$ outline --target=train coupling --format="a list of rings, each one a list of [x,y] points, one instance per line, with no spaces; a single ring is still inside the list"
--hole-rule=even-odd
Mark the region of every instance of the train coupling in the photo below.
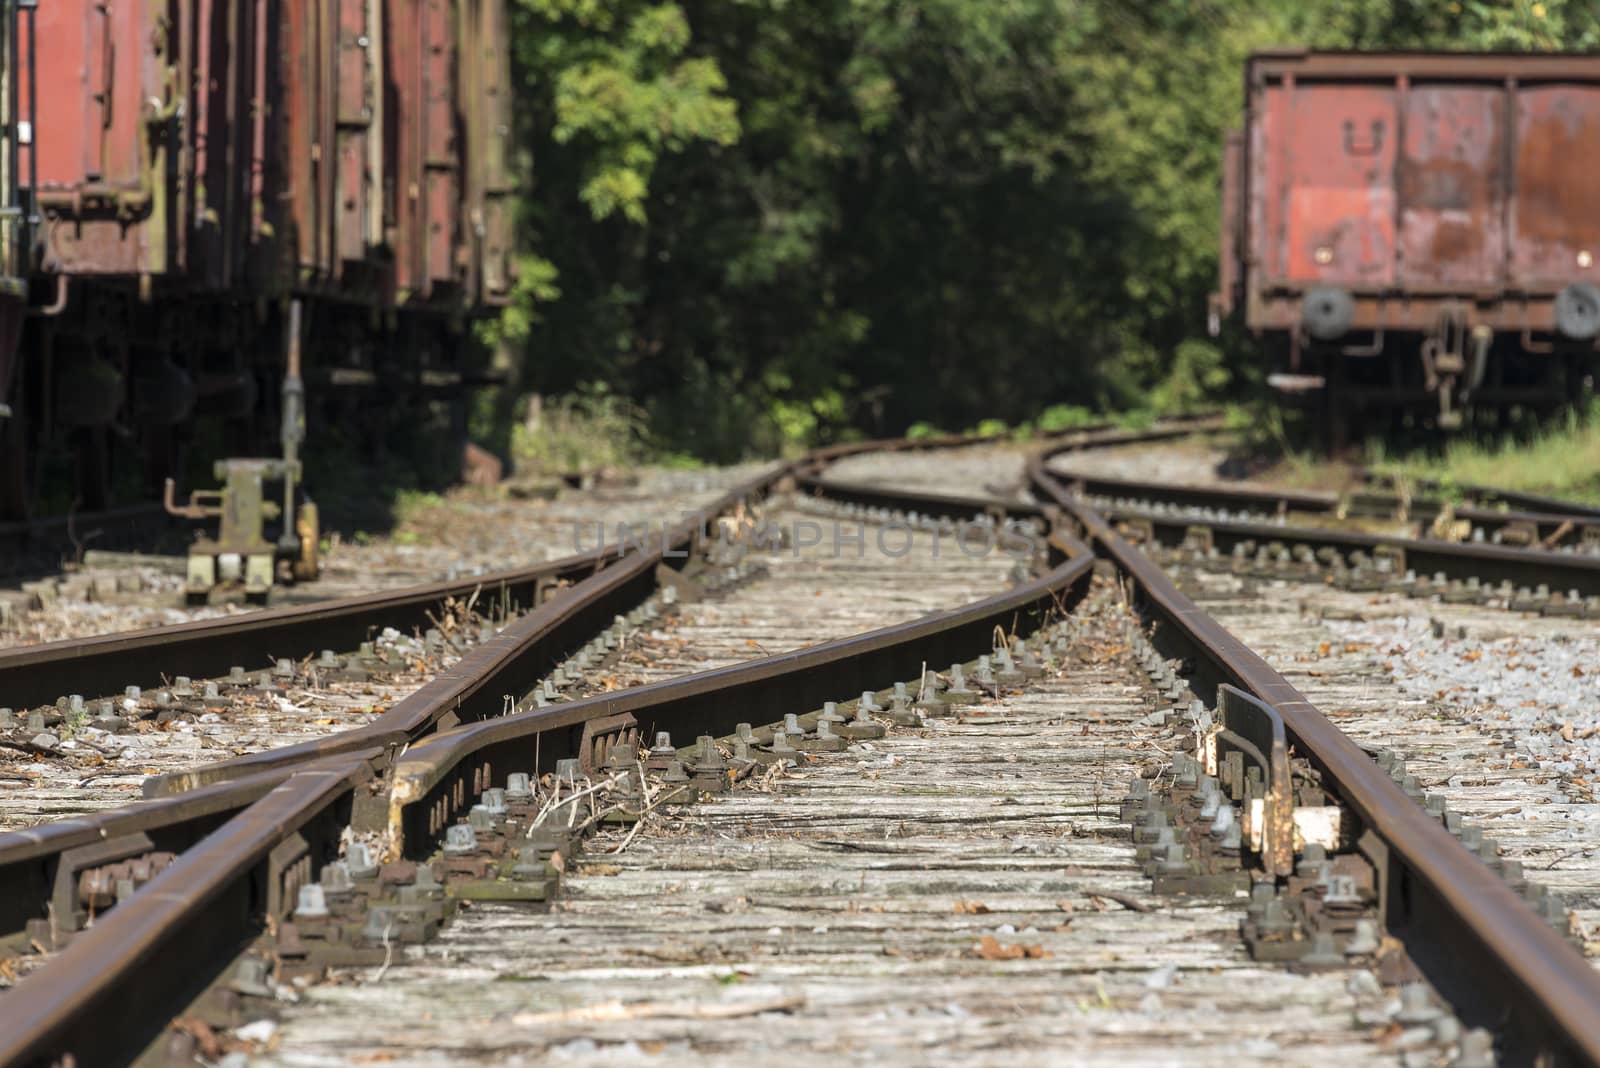
[[[313,501],[288,499],[287,508],[266,495],[267,484],[298,479],[298,462],[279,459],[233,459],[218,460],[213,471],[223,488],[191,491],[187,504],[176,504],[174,480],[166,479],[163,502],[168,514],[197,521],[217,520],[217,535],[196,537],[188,552],[186,592],[190,600],[205,600],[217,593],[242,590],[247,599],[265,601],[275,583],[316,579],[319,570],[318,545],[320,534],[316,507]],[[282,533],[276,540],[268,536],[269,526],[280,525]]]

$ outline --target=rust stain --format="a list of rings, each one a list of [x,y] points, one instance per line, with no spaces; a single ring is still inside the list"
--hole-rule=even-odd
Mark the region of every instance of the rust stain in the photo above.
[[[1570,278],[1578,276],[1577,253],[1600,248],[1600,183],[1593,172],[1600,161],[1600,88],[1553,87],[1521,90],[1518,101],[1517,183],[1513,216],[1513,269],[1519,279]]]
[[[1403,281],[1480,287],[1501,285],[1504,259],[1504,214],[1506,177],[1502,163],[1504,138],[1504,89],[1466,86],[1416,88],[1406,96],[1406,143],[1397,164],[1397,184],[1401,213],[1399,278]]]
[[[1296,281],[1382,286],[1392,280],[1395,254],[1393,169],[1396,152],[1395,90],[1367,85],[1337,87],[1307,86],[1288,91],[1289,103],[1281,109],[1283,123],[1269,137],[1269,150],[1282,155],[1277,171],[1286,199],[1282,238],[1285,274]]]

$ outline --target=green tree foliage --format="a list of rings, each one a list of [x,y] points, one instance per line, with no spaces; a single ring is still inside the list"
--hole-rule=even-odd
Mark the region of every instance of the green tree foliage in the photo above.
[[[520,209],[526,255],[518,303],[503,331],[520,353],[524,386],[557,393],[600,381],[642,406],[661,446],[719,459],[782,445],[924,425],[969,426],[988,416],[1020,421],[1056,404],[1091,409],[1190,405],[1228,393],[1252,368],[1248,344],[1205,337],[1205,296],[1214,284],[1221,139],[1240,114],[1243,59],[1258,46],[1600,49],[1600,5],[1591,0],[1266,0],[1253,4],[1220,0],[836,0],[512,0],[525,192]]]

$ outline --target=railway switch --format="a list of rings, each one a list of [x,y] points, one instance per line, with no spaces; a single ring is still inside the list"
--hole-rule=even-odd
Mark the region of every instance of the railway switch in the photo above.
[[[299,462],[276,459],[229,459],[216,462],[213,473],[224,484],[220,490],[192,490],[187,505],[176,504],[174,480],[166,480],[164,503],[169,514],[196,520],[217,519],[217,536],[198,538],[189,548],[186,589],[191,598],[204,598],[215,589],[241,588],[248,597],[264,598],[278,578],[310,580],[318,573],[317,542],[319,535],[315,504],[303,500],[286,518],[283,506],[266,496],[267,483],[290,480],[298,474]],[[268,525],[280,521],[287,538],[268,539]]]

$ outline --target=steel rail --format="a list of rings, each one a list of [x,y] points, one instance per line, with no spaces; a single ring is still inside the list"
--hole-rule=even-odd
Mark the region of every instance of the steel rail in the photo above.
[[[279,769],[193,790],[183,794],[56,821],[0,835],[0,939],[22,932],[30,920],[40,918],[39,902],[50,898],[62,857],[67,851],[142,834],[148,836],[153,849],[181,853],[280,784],[294,769]],[[350,752],[342,758],[347,762],[365,762],[376,771],[387,755],[383,749]]]
[[[376,722],[331,737],[204,765],[188,771],[152,777],[145,784],[149,803],[47,823],[24,831],[0,833],[0,938],[18,932],[37,912],[35,905],[51,882],[61,853],[74,847],[134,833],[151,833],[157,848],[179,851],[269,790],[302,765],[354,756],[380,771],[395,753],[431,728],[503,712],[503,692],[514,691],[603,625],[618,607],[631,607],[631,598],[643,597],[643,574],[664,562],[664,552],[635,552],[619,566],[596,572],[554,596],[507,629],[509,633],[470,652],[453,670],[394,706]],[[950,499],[901,494],[895,500],[935,515],[1004,511],[988,499],[968,498],[955,507]],[[886,446],[899,449],[971,444],[973,439],[942,439],[929,446],[927,442],[862,443],[820,452],[834,457]],[[745,499],[782,481],[796,465],[785,465],[727,494],[723,502]],[[686,523],[661,543],[677,550],[689,533]],[[424,602],[438,586],[402,592],[410,600]],[[829,489],[810,476],[801,476],[808,493],[827,493]],[[581,565],[593,569],[605,562],[596,554],[587,554]],[[1017,516],[1037,515],[1037,508],[1010,505]],[[372,599],[358,598],[334,606],[339,612]],[[1074,432],[1079,443],[1092,443],[1095,434]],[[278,613],[258,613],[250,622]],[[1111,431],[1124,441],[1128,432]]]
[[[1138,509],[1106,508],[1103,514],[1107,519],[1145,524],[1157,542],[1170,548],[1182,544],[1191,528],[1199,526],[1211,531],[1214,548],[1226,556],[1238,543],[1253,542],[1259,546],[1274,542],[1333,549],[1345,554],[1359,550],[1371,556],[1382,548],[1402,550],[1407,567],[1421,575],[1444,574],[1447,579],[1476,579],[1490,585],[1505,581],[1530,588],[1544,583],[1560,593],[1575,590],[1584,596],[1600,595],[1600,556],[1529,549],[1481,543],[1382,535],[1355,531],[1232,520],[1201,520],[1179,516],[1151,514]]]
[[[1068,610],[1085,593],[1093,562],[1091,551],[1075,539],[1054,540],[1051,551],[1060,562],[1042,577],[955,610],[776,655],[440,732],[410,750],[392,766],[389,830],[394,847],[404,855],[420,855],[481,790],[466,788],[469,780],[487,783],[486,767],[552,768],[558,758],[577,756],[583,723],[627,713],[635,717],[645,737],[657,729],[677,735],[730,734],[738,723],[780,721],[784,713],[820,707],[824,701],[883,689],[886,681],[920,678],[924,667],[968,660],[974,648],[986,647],[998,626],[1004,632],[1030,633],[1049,610]]]
[[[285,915],[298,877],[338,857],[338,842],[357,789],[371,773],[364,761],[350,760],[338,766],[299,769],[225,823],[71,943],[55,959],[0,998],[0,1065],[131,1064],[158,1038],[170,1020],[214,981],[259,935],[267,915]],[[274,862],[274,853],[291,840],[305,848],[292,867]]]
[[[1542,513],[1600,520],[1600,506],[1547,495],[1530,493],[1471,483],[1454,486],[1454,490],[1467,500],[1474,501],[1482,508],[1493,508],[1499,506],[1530,513]],[[1414,483],[1424,490],[1433,493],[1442,499],[1448,496],[1445,486],[1439,480],[1424,478]],[[1377,485],[1394,485],[1394,476],[1362,470],[1359,474],[1366,483]]]
[[[374,746],[393,750],[412,744],[439,726],[501,717],[506,694],[524,693],[571,650],[650,594],[656,569],[687,557],[687,548],[701,533],[700,524],[684,523],[668,531],[648,550],[633,552],[554,596],[465,654],[458,663],[401,700],[369,724],[323,738],[207,764],[194,769],[152,777],[145,782],[145,796],[163,796],[236,777]],[[716,515],[766,492],[785,479],[792,479],[800,491],[846,502],[870,502],[922,511],[931,515],[963,518],[985,513],[1008,519],[1043,518],[1036,505],[1000,502],[992,498],[939,496],[895,491],[887,494],[859,492],[849,485],[828,481],[813,473],[824,461],[806,459],[741,484],[706,511]]]
[[[231,814],[214,833],[195,842],[174,865],[76,939],[61,956],[7,995],[5,1017],[20,1022],[0,1028],[0,1063],[41,1062],[76,1053],[82,1063],[131,1060],[165,1024],[178,997],[202,986],[233,958],[195,953],[191,942],[240,949],[260,930],[266,916],[283,913],[297,879],[312,876],[316,865],[336,855],[338,834],[356,807],[374,770],[393,759],[392,748],[325,758],[315,764],[285,764],[164,801],[151,802],[134,809],[166,805],[172,825]],[[388,824],[413,855],[426,849],[438,832],[436,812],[446,794],[463,798],[485,763],[504,768],[527,756],[522,766],[547,768],[582,742],[582,724],[614,716],[617,710],[660,715],[654,722],[681,731],[751,719],[772,709],[819,704],[784,689],[786,675],[830,697],[876,685],[897,674],[912,675],[935,643],[946,640],[962,649],[947,654],[964,660],[969,643],[918,630],[952,616],[963,617],[950,625],[974,641],[1046,602],[1038,583],[1086,583],[1093,557],[1081,544],[1057,538],[1051,544],[1056,555],[1070,557],[1044,580],[940,616],[898,626],[913,648],[870,647],[873,634],[840,640],[837,660],[816,659],[821,646],[770,659],[788,662],[787,670],[758,660],[721,671],[723,687],[692,676],[654,685],[656,704],[629,691],[453,728],[413,747],[393,770],[407,783],[407,799],[387,804]],[[1432,869],[1414,870],[1403,853],[1398,856],[1399,878],[1391,882],[1391,916],[1403,919],[1402,936],[1420,952],[1454,937],[1471,959],[1452,962],[1466,974],[1500,978],[1505,948],[1471,926],[1460,931],[1455,899],[1428,880]],[[1358,757],[1332,750],[1354,770],[1322,762],[1325,772],[1351,771],[1351,780],[1340,785],[1392,803],[1385,789],[1410,808],[1410,820],[1433,824],[1355,747],[1273,673],[1284,688],[1275,694],[1295,707],[1293,723],[1316,718]],[[15,836],[0,836],[0,873],[7,857],[32,849],[33,860],[49,854],[53,844],[81,840],[91,826],[110,826],[133,817],[127,811],[84,818],[74,830],[39,828],[24,843]],[[1081,525],[1135,582],[1149,611],[1166,578],[1146,560],[1139,576],[1112,549],[1135,561],[1144,560],[1091,512],[1085,513],[1099,523]],[[1544,1013],[1536,991],[1525,981],[1515,1002],[1518,1032],[1526,1034],[1528,1021],[1570,1030],[1574,1016],[1571,1005]],[[1525,910],[1497,879],[1483,891],[1495,906],[1494,890],[1509,898],[1519,924],[1531,920],[1543,934],[1550,968],[1572,968],[1573,952]],[[1170,642],[1205,618],[1177,591],[1160,640]],[[178,958],[186,962],[188,986],[173,987],[149,979],[139,968]],[[1381,833],[1407,831],[1407,815],[1379,808],[1367,811],[1352,801],[1353,810]],[[1072,514],[1073,502],[1034,461],[1029,479],[1054,505]],[[1579,959],[1572,989],[1582,1012],[1593,1013],[1592,976]],[[821,485],[815,469],[789,466],[798,487],[817,492],[841,491],[838,484]],[[1481,881],[1489,871],[1445,835],[1460,857],[1444,862],[1447,875],[1462,858],[1475,867],[1464,872]],[[1249,690],[1256,668],[1241,673],[1236,666],[1216,674]],[[931,515],[952,499],[912,496]],[[298,840],[302,859],[286,865],[280,847]],[[1571,1044],[1578,1056],[1600,1064],[1592,1044]],[[142,984],[137,997],[119,1001],[113,994],[128,984]],[[1477,883],[1468,878],[1456,895],[1476,893]],[[867,671],[870,657],[883,657],[883,671]],[[1440,983],[1447,993],[1463,996],[1458,983]],[[1233,662],[1196,655],[1197,664]],[[183,809],[185,803],[208,808],[203,814]],[[1437,898],[1443,903],[1431,915],[1425,907]],[[855,451],[849,447],[828,453],[836,457]],[[446,804],[443,811],[458,814],[460,805]],[[909,506],[897,492],[896,507]]]
[[[1559,1061],[1600,1064],[1600,975],[1494,873],[1406,795],[1356,743],[1329,720],[1274,669],[1182,594],[1159,567],[1117,534],[1110,524],[1073,494],[1037,458],[1030,463],[1029,480],[1036,493],[1062,510],[1095,549],[1133,583],[1138,610],[1158,624],[1153,641],[1190,662],[1197,694],[1227,682],[1266,702],[1280,713],[1295,748],[1314,763],[1363,827],[1374,832],[1386,847],[1388,872],[1384,905],[1387,929],[1404,941],[1408,953],[1468,1024],[1496,1030],[1514,1060],[1527,1063],[1547,1055]]]
[[[527,624],[501,644],[516,647],[487,650],[458,664],[449,678],[438,680],[380,728],[352,733],[327,745],[294,747],[225,769],[209,769],[165,785],[192,787],[192,791],[124,809],[87,816],[0,837],[0,890],[6,891],[6,929],[15,932],[38,914],[37,902],[48,896],[64,852],[75,847],[145,833],[155,848],[182,853],[204,839],[225,821],[243,819],[262,795],[311,770],[363,768],[361,780],[384,768],[410,734],[431,724],[473,714],[468,697],[487,702],[502,685],[516,685],[506,676],[507,666],[540,637],[550,640],[555,624],[568,623],[568,630],[597,629],[613,615],[605,595],[633,587],[635,596],[642,596],[653,565],[660,566],[664,552],[636,552],[620,565],[594,574],[512,625]],[[725,507],[753,492],[769,489],[788,476],[796,465],[786,465],[731,492],[719,505]],[[681,545],[696,533],[687,523],[663,541],[663,547]],[[345,797],[352,812],[364,795],[354,787]],[[836,456],[875,447],[867,444],[830,451]],[[944,443],[896,443],[895,448],[939,447]],[[492,686],[481,676],[498,670]],[[500,698],[492,697],[493,713],[501,711]],[[110,917],[102,917],[96,928],[107,927]],[[934,512],[940,502],[930,501],[926,510]],[[261,872],[250,876],[259,889]],[[74,943],[91,937],[85,932]]]
[[[1492,530],[1520,523],[1534,527],[1542,539],[1600,524],[1600,505],[1476,484],[1461,484],[1448,488],[1436,479],[1422,479],[1411,482],[1421,493],[1401,493],[1396,477],[1357,467],[1355,474],[1366,490],[1343,493],[1243,485],[1182,485],[1151,480],[1092,475],[1067,470],[1052,473],[1083,493],[1099,497],[1130,497],[1173,505],[1206,508],[1362,516],[1407,515],[1414,517],[1446,514]],[[1043,450],[1047,464],[1072,448],[1051,444]]]
[[[372,722],[356,728],[298,744],[242,756],[152,778],[145,782],[146,796],[162,796],[231,778],[373,746],[394,750],[412,743],[436,727],[500,716],[504,711],[506,695],[523,695],[570,652],[648,596],[656,586],[656,568],[683,563],[703,531],[700,524],[687,520],[665,531],[645,548],[604,550],[617,560],[574,585],[557,590],[549,599],[466,652],[457,663],[399,701]],[[705,514],[717,515],[770,490],[790,469],[787,464],[776,471],[745,481],[718,500]]]
[[[270,666],[272,655],[300,658],[321,648],[352,649],[390,626],[402,631],[429,625],[428,615],[449,598],[524,606],[536,604],[543,588],[590,574],[605,564],[606,550],[598,549],[533,566],[455,581],[440,582],[298,606],[261,610],[221,619],[211,619],[0,650],[0,696],[16,707],[46,703],[59,698],[64,679],[83,694],[120,693],[127,684],[158,688],[177,672],[198,678],[225,675],[233,664]]]
[[[389,626],[403,632],[430,625],[428,615],[449,598],[526,607],[537,605],[547,587],[583,579],[617,558],[614,550],[601,547],[528,567],[309,604],[256,611],[237,616],[0,649],[0,700],[13,707],[47,704],[62,696],[63,679],[70,679],[74,691],[90,695],[120,694],[126,685],[156,688],[178,673],[198,678],[222,676],[235,664],[269,666],[274,657],[302,658],[324,648],[349,651]],[[1168,439],[1221,427],[1217,416],[1205,415],[1169,421],[1144,430],[1127,430],[1108,423],[1048,435],[1061,450]],[[799,463],[819,464],[869,452],[917,451],[990,445],[1004,438],[944,436],[917,440],[900,439],[854,442],[818,449]],[[769,488],[800,467],[795,462],[780,464],[744,485]],[[716,515],[717,503],[699,511]]]
[[[1102,513],[1111,520],[1132,520],[1147,525],[1156,542],[1169,548],[1181,545],[1194,525],[1210,529],[1216,549],[1226,555],[1235,545],[1247,542],[1263,545],[1274,542],[1335,549],[1344,554],[1360,550],[1371,556],[1381,549],[1401,549],[1407,566],[1426,576],[1441,573],[1450,579],[1476,578],[1491,585],[1504,580],[1531,587],[1543,583],[1560,592],[1575,590],[1584,595],[1600,595],[1600,556],[1542,551],[1487,544],[1369,534],[1364,532],[1235,520],[1199,520],[1178,516],[1149,514],[1135,509],[1108,508]],[[798,486],[835,498],[878,507],[915,508],[932,515],[954,515],[1001,508],[997,499],[946,495],[932,497],[879,486],[841,482],[809,468],[797,476]],[[1003,505],[1014,515],[1044,515],[1040,506],[1007,502]]]
[[[212,981],[264,928],[267,916],[287,916],[298,884],[336,856],[339,836],[372,772],[366,761],[336,759],[286,772],[277,784],[183,854],[177,862],[75,939],[61,955],[0,1000],[0,1063],[127,1063],[137,1058],[177,1012]],[[394,767],[388,810],[391,828],[405,829],[397,843],[414,855],[425,853],[450,819],[488,785],[484,764],[549,770],[581,740],[583,724],[628,711],[655,725],[689,734],[723,732],[739,720],[773,717],[919,673],[928,658],[968,659],[973,647],[986,647],[996,627],[1026,632],[1049,611],[1070,606],[1086,590],[1094,560],[1086,546],[1069,539],[1051,539],[1052,557],[1063,560],[1042,578],[945,613],[734,666],[456,728],[413,748]],[[286,863],[281,850],[290,840],[299,845]],[[247,780],[214,789],[239,791]]]
[[[1438,498],[1412,498],[1380,493],[1342,494],[1334,492],[1279,489],[1257,486],[1189,485],[1058,471],[1056,475],[1081,495],[1104,499],[1128,499],[1172,506],[1280,516],[1381,517],[1409,516],[1412,521],[1426,522],[1439,515],[1466,521],[1491,533],[1517,526],[1528,528],[1541,540],[1578,533],[1590,527],[1600,529],[1600,519],[1583,505],[1555,501],[1566,510],[1520,511],[1466,504],[1455,505]]]

